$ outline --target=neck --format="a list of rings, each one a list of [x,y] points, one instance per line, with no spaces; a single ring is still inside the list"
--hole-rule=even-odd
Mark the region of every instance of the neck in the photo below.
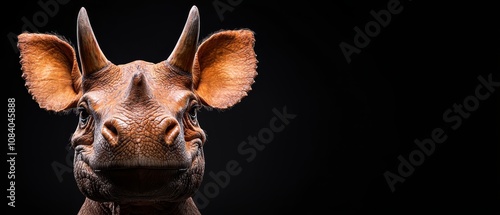
[[[199,215],[200,213],[193,201],[192,198],[190,198],[184,201],[176,202],[139,202],[127,203],[105,202],[97,202],[86,198],[84,203],[80,209],[77,215],[135,215],[146,214],[150,215],[161,214]]]

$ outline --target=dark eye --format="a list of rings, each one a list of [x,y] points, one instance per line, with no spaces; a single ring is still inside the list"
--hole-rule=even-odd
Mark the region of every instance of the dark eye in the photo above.
[[[199,111],[200,107],[197,103],[198,102],[192,102],[192,103],[188,111],[189,118],[190,120],[193,124],[197,124],[197,112]]]
[[[79,113],[79,122],[81,127],[82,127],[86,126],[90,118],[90,114],[88,112],[87,108],[83,106],[79,106],[77,109]]]

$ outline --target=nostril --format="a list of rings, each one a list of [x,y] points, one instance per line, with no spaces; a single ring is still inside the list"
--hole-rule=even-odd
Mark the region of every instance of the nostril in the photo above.
[[[109,121],[105,122],[102,129],[102,133],[103,137],[107,140],[108,143],[112,145],[116,145],[118,141],[118,132],[114,121]]]
[[[164,120],[163,126],[165,129],[165,141],[167,145],[170,145],[174,143],[180,132],[180,128],[176,120],[172,119],[168,119]]]

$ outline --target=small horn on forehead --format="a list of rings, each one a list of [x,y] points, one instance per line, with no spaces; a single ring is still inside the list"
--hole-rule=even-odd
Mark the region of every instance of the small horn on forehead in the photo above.
[[[174,49],[171,54],[167,59],[167,63],[180,69],[187,72],[191,73],[192,65],[197,48],[199,33],[200,22],[199,19],[199,13],[197,7],[193,6],[190,11],[186,22],[181,35]]]
[[[81,63],[82,69],[82,73],[85,75],[98,71],[108,65],[108,61],[102,52],[96,39],[94,34],[86,11],[84,7],[82,7],[79,12],[77,20],[77,39],[79,55]]]

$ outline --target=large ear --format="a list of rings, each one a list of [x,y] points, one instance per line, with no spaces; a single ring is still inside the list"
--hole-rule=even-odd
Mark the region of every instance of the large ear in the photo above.
[[[81,75],[78,66],[75,52],[71,45],[64,40],[54,35],[34,33],[23,33],[18,36],[18,47],[20,51],[20,60],[22,72],[22,76],[25,80],[27,89],[41,108],[48,110],[57,112],[69,109],[75,106],[82,94],[81,89]]]
[[[194,89],[201,98],[205,105],[220,109],[228,108],[239,102],[250,90],[256,76],[257,61],[254,46],[255,39],[253,31],[242,29],[244,30],[229,30],[217,32],[204,41],[199,47],[196,53],[192,69]]]

